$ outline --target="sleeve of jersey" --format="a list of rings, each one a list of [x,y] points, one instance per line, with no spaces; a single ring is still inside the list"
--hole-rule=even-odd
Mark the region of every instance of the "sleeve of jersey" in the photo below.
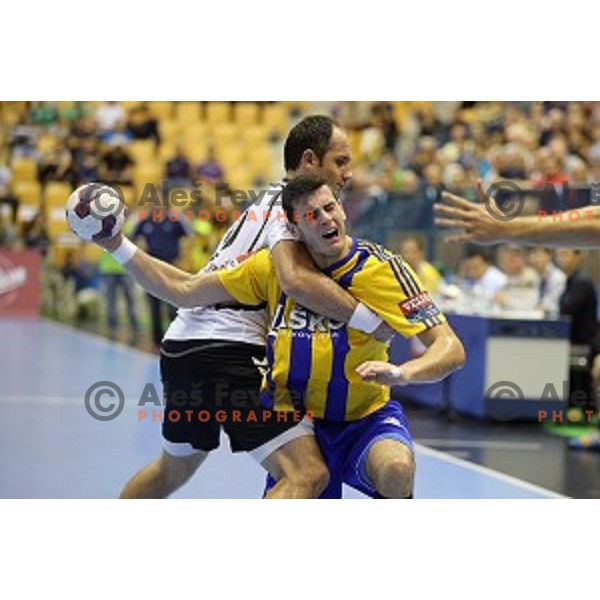
[[[430,296],[413,270],[399,257],[395,257],[383,262],[370,257],[365,266],[353,279],[350,292],[375,312],[397,332],[407,338],[412,337],[446,321],[445,317]]]
[[[268,256],[268,252],[263,250],[251,256],[235,267],[218,271],[218,275],[221,283],[225,288],[239,303],[249,305],[256,305],[268,300],[268,281],[271,269],[271,264]]]

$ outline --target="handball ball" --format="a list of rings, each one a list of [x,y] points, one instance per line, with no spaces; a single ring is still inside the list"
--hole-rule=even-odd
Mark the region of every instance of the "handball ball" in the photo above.
[[[98,241],[108,239],[115,235],[122,229],[125,217],[125,204],[118,191],[107,185],[99,183],[91,183],[78,187],[67,199],[66,214],[67,222],[75,234],[83,240],[91,241]]]

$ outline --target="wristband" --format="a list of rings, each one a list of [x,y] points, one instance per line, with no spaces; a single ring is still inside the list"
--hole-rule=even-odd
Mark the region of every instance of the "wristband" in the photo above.
[[[362,303],[359,303],[356,308],[349,321],[348,326],[368,334],[373,333],[379,326],[382,322],[381,318]]]
[[[123,238],[123,240],[117,249],[112,252],[111,254],[114,259],[122,265],[124,265],[130,261],[133,257],[137,251],[137,246],[127,238]]]
[[[399,381],[402,377],[402,370],[400,367],[396,366],[392,368],[390,373],[393,378]]]

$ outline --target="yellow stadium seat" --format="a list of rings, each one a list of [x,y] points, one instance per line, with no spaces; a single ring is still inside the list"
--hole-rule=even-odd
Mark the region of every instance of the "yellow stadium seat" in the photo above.
[[[30,158],[17,158],[12,161],[11,166],[12,173],[15,180],[26,181],[33,181],[37,179],[37,164],[35,160]]]
[[[269,131],[268,127],[267,127],[262,124],[255,124],[257,125],[252,125],[241,128],[240,133],[240,138],[246,147],[248,152],[249,152],[257,148],[265,147],[268,143]]]
[[[171,120],[173,117],[173,103],[169,101],[151,101],[148,103],[151,114],[159,121],[167,120]]]
[[[267,147],[262,149],[256,149],[248,153],[248,161],[253,173],[256,174],[260,174],[267,179],[271,179],[273,172],[273,156]]]
[[[191,165],[193,171],[194,166],[201,162],[205,161],[208,155],[211,144],[210,140],[206,138],[195,140],[187,140],[183,145],[183,149]]]
[[[232,187],[232,188],[242,190],[249,190],[253,188],[253,178],[254,180],[252,169],[246,164],[242,164],[236,166],[231,172],[227,179]]]
[[[166,164],[175,154],[176,145],[174,141],[170,142],[163,142],[159,148],[158,153],[159,159],[162,165],[166,168]]]
[[[195,123],[197,124],[192,124],[182,127],[180,132],[180,136],[184,143],[191,141],[195,142],[200,141],[209,140],[211,134],[207,125],[202,123]]]
[[[154,161],[156,152],[155,143],[151,140],[134,140],[129,145],[127,149],[131,157],[136,164],[140,164]]]
[[[138,165],[134,168],[134,173],[133,177],[134,181],[135,191],[138,197],[140,197],[147,185],[150,184],[156,187],[159,186],[163,178],[163,172],[162,165],[158,162],[151,163],[145,163]]]
[[[159,123],[159,131],[161,140],[161,144],[175,142],[180,132],[180,126],[178,122],[174,120],[161,120]]]
[[[54,207],[46,211],[47,217],[47,227],[49,236],[53,242],[63,242],[77,240],[77,236],[71,231],[65,218],[64,208]]]
[[[32,181],[13,181],[11,187],[12,190],[21,203],[35,205],[39,207],[41,202],[41,184],[36,180]]]
[[[238,127],[232,123],[224,123],[220,124],[214,124],[211,129],[214,145],[218,148],[228,146],[237,143],[240,137]]]
[[[63,219],[64,217],[64,210],[67,200],[73,189],[70,184],[62,182],[50,182],[46,184],[44,191],[44,195],[46,207],[60,207],[63,211]]]
[[[206,108],[206,118],[207,122],[213,124],[230,122],[231,118],[231,105],[227,102],[208,102]]]
[[[247,126],[256,124],[259,120],[260,112],[260,107],[258,102],[239,102],[234,105],[234,120],[237,125],[242,126]]]
[[[176,120],[180,123],[197,123],[201,121],[201,117],[200,102],[177,102],[175,105]]]
[[[263,112],[263,122],[269,129],[270,131],[276,130],[282,137],[286,135],[289,127],[289,116],[287,106],[282,103],[273,103],[265,105]]]
[[[138,107],[141,103],[141,101],[118,101],[118,104],[120,104],[128,114],[131,110]]]
[[[37,143],[37,150],[42,154],[51,151],[55,146],[58,140],[56,136],[50,133],[45,133],[38,138]]]
[[[245,156],[244,149],[238,145],[217,150],[217,158],[226,172],[231,173],[243,163]]]

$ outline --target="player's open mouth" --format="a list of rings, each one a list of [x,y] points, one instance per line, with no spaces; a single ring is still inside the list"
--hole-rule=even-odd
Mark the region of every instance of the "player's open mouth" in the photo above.
[[[325,239],[331,241],[337,240],[339,237],[339,230],[335,227],[333,227],[329,229],[321,236]]]

